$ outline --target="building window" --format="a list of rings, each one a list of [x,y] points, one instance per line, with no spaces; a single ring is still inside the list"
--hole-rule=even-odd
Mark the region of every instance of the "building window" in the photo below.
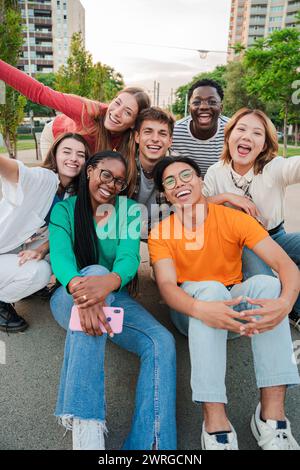
[[[271,22],[282,22],[282,17],[278,16],[279,17],[270,17],[269,20]]]

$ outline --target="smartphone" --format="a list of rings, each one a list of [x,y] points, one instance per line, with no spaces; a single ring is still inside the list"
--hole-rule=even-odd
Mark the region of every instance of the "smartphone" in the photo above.
[[[123,308],[117,307],[110,307],[104,306],[103,311],[107,319],[110,324],[112,331],[117,334],[122,332],[123,326],[124,311]],[[78,308],[75,304],[72,308],[70,321],[69,326],[70,330],[75,331],[82,331],[78,310]],[[100,328],[103,333],[107,333],[107,331],[100,321]]]

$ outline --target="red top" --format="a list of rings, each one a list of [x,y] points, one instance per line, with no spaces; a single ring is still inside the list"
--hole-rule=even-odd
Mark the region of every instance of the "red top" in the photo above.
[[[55,117],[52,129],[55,138],[67,132],[77,132],[83,135],[87,142],[92,152],[96,152],[95,143],[95,137],[85,134],[82,125],[82,117],[85,126],[88,128],[95,124],[95,117],[87,113],[82,100],[77,96],[71,95],[56,91],[46,86],[23,72],[1,60],[0,61],[0,80],[2,80],[34,102],[54,109],[64,114]],[[120,143],[120,133],[110,137],[112,148]],[[108,105],[99,102],[100,114],[102,116],[107,112]]]

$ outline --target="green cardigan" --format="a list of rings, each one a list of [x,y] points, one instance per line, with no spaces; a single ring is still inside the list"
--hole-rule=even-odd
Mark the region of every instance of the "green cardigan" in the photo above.
[[[116,196],[115,212],[111,215],[106,224],[101,227],[95,223],[96,232],[98,236],[99,264],[106,267],[110,271],[116,272],[121,276],[122,282],[120,288],[121,289],[133,279],[138,269],[140,261],[139,249],[140,243],[140,209],[138,204],[134,201],[123,196]],[[81,276],[74,252],[75,231],[74,222],[75,203],[78,196],[73,196],[55,205],[51,213],[49,228],[50,236],[50,258],[53,271],[55,275],[61,284],[66,287],[72,278]]]

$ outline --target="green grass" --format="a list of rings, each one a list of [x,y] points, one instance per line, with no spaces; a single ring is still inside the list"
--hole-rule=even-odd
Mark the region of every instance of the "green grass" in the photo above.
[[[287,151],[287,157],[293,156],[300,155],[300,147],[296,147],[290,148],[288,146]],[[279,155],[281,155],[282,157],[283,151],[283,145],[279,145]]]
[[[35,149],[35,142],[32,138],[32,140],[19,140],[17,144],[17,149],[20,150],[28,150]],[[300,147],[296,147],[290,148],[288,147],[287,151],[288,153],[287,155],[288,157],[296,155],[300,155]],[[0,153],[7,153],[7,151],[6,147],[0,147]],[[283,155],[282,154],[283,145],[281,143],[279,146],[279,155]]]
[[[35,149],[35,141],[33,140],[21,140],[17,142],[17,149],[20,150],[28,150]],[[6,147],[0,147],[0,153],[7,153],[7,151]]]

